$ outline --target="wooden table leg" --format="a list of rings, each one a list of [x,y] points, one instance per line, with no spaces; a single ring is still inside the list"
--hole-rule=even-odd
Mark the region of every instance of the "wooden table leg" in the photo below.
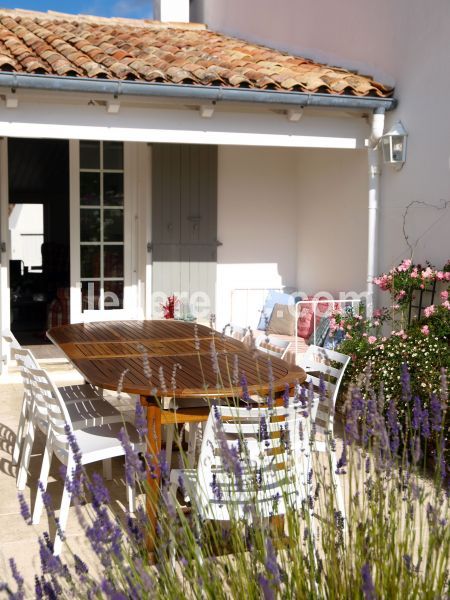
[[[148,484],[148,489],[146,501],[147,512],[150,528],[147,543],[148,552],[154,553],[156,534],[157,512],[160,478],[159,455],[161,448],[161,409],[153,397],[141,396],[141,403],[147,410],[148,438],[148,459],[149,463]]]

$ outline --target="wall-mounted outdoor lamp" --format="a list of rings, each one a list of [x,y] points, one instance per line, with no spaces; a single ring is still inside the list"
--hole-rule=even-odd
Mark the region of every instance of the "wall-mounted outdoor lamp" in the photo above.
[[[400,120],[386,133],[382,137],[382,150],[384,163],[391,164],[396,170],[400,170],[405,162],[406,158],[407,140],[408,134]]]

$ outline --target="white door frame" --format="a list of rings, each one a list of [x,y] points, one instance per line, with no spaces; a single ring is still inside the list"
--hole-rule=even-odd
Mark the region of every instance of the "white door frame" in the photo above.
[[[141,207],[142,203],[141,198],[144,186],[139,186],[140,165],[139,150],[134,143],[124,143],[124,290],[123,309],[99,310],[81,312],[80,247],[80,185],[79,140],[73,140],[69,141],[70,169],[70,318],[70,322],[75,323],[102,319],[114,320],[142,318],[144,313],[143,308],[145,300],[140,289],[141,274],[140,263],[140,232],[142,228]]]
[[[0,141],[0,245],[0,333],[5,330],[9,330],[11,325],[10,304],[9,269],[10,247],[9,218],[9,188],[8,165],[8,139],[3,137]],[[7,363],[9,356],[9,349],[5,348],[2,336],[0,334],[0,374]]]

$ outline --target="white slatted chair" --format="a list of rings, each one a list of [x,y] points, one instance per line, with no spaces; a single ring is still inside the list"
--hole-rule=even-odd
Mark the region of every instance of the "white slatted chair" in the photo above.
[[[20,461],[17,473],[17,488],[22,491],[26,485],[30,460],[37,427],[46,435],[48,428],[48,419],[46,405],[33,396],[33,390],[29,376],[29,369],[40,369],[39,365],[31,352],[22,348],[14,348],[14,355],[21,372],[24,389],[24,393],[17,434],[13,452],[13,463],[16,464]],[[89,384],[58,387],[59,393],[67,408],[75,428],[80,429],[108,423],[123,423],[123,415],[107,401]],[[104,468],[104,475],[107,479],[111,478],[111,464],[105,463]]]
[[[315,426],[315,438],[312,450],[316,452],[328,452],[327,435],[333,435],[335,406],[341,383],[346,369],[350,361],[350,357],[339,352],[311,345],[302,356],[300,365],[307,373],[306,385],[312,383],[314,391],[314,400],[311,408],[311,419]],[[337,508],[345,519],[345,505],[339,478],[336,475],[337,466],[336,459],[336,452],[329,452],[331,475],[336,494]],[[326,395],[325,399],[320,400],[320,378],[322,374]]]
[[[188,422],[187,434],[188,450],[186,455],[188,464],[192,469],[195,463],[196,451],[201,428],[205,424],[207,412],[203,416],[203,421],[193,422]],[[289,343],[288,341],[271,339],[267,342],[267,336],[259,336],[255,341],[255,347],[259,350],[266,354],[280,358],[283,358],[287,350]],[[172,449],[174,438],[175,425],[165,425],[166,435],[166,460],[168,465],[171,465]],[[181,405],[181,409],[207,407],[211,405],[209,400],[193,399],[184,399]],[[164,407],[173,410],[177,408],[177,403],[172,400]],[[256,403],[265,402],[265,399],[255,395],[250,397]],[[218,401],[212,403],[218,404]]]
[[[235,518],[251,519],[253,515],[264,518],[285,514],[289,507],[299,508],[305,497],[307,475],[309,421],[303,417],[300,410],[292,406],[287,409],[282,406],[271,409],[258,407],[249,409],[219,406],[211,411],[204,433],[197,469],[172,470],[170,477],[171,494],[174,498],[181,481],[189,498],[198,508],[202,518],[216,520],[228,520]],[[223,444],[230,448],[239,444],[245,447],[240,486],[235,484],[227,471],[223,457]],[[259,486],[254,485],[259,479]],[[267,435],[262,435],[266,429]]]
[[[29,369],[29,376],[33,390],[33,394],[37,406],[46,406],[46,416],[49,424],[45,450],[39,479],[45,491],[47,487],[48,478],[53,454],[68,468],[66,478],[72,478],[75,465],[75,460],[65,430],[65,425],[69,426],[75,437],[81,453],[81,464],[84,465],[126,455],[118,435],[122,427],[126,428],[133,450],[139,452],[146,452],[146,441],[140,441],[138,433],[133,425],[121,423],[105,424],[74,430],[69,408],[65,403],[58,390],[44,370],[38,369]],[[71,499],[71,493],[65,485],[60,507],[59,520],[60,532],[65,531]],[[32,518],[33,525],[39,523],[43,507],[43,498],[38,488]],[[130,513],[135,512],[135,487],[127,484],[127,491]],[[54,553],[56,557],[61,551],[62,541],[57,531],[54,544]]]
[[[30,397],[23,378],[22,369],[25,364],[29,367],[40,368],[41,366],[30,350],[22,348],[13,334],[8,330],[4,330],[1,335],[8,345],[11,356],[15,361],[20,370],[24,387],[24,394],[18,428],[12,456],[12,462],[14,465],[18,463],[21,448],[26,435],[25,430],[27,422],[28,409],[30,404]],[[59,387],[60,392],[66,403],[73,402],[84,402],[102,398],[101,394],[90,384],[63,386]]]

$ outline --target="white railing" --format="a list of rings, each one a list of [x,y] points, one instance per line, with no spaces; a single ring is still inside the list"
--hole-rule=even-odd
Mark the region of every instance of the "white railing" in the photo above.
[[[325,317],[330,317],[333,311],[334,311],[339,307],[344,310],[347,307],[352,307],[357,306],[357,311],[359,311],[359,306],[361,303],[361,299],[340,299],[340,300],[325,298],[320,299],[298,301],[295,305],[295,347],[296,365],[298,362],[298,355],[300,354],[298,351],[298,323],[301,313],[302,307],[313,306],[313,344],[317,345],[317,335],[318,315],[322,319]],[[324,310],[320,309],[318,310],[319,305],[328,307]]]

